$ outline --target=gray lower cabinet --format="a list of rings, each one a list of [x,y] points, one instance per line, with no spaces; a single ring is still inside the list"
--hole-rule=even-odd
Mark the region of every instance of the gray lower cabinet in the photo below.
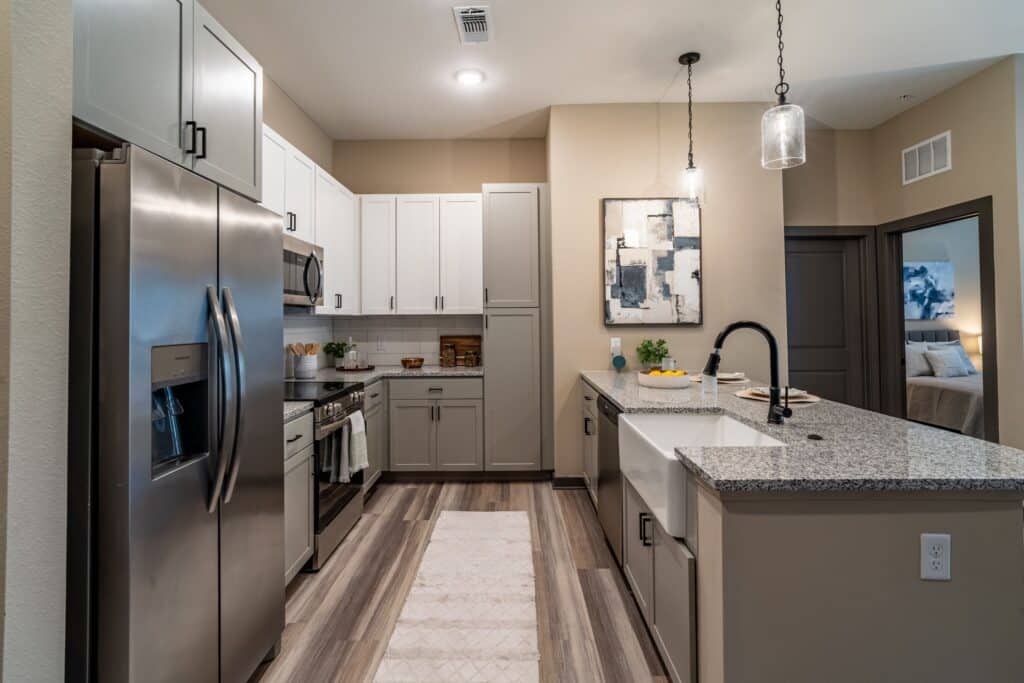
[[[438,470],[466,471],[483,470],[483,404],[481,400],[438,400],[435,425],[437,438],[436,451]]]
[[[390,471],[477,471],[483,469],[483,402],[479,399],[398,399],[390,401]]]
[[[190,169],[247,197],[259,201],[261,185],[262,113],[262,68],[256,60],[194,0],[134,0],[125,3],[106,0],[74,0],[74,32],[73,115],[81,121]]]
[[[365,428],[366,432],[368,468],[364,472],[364,493],[369,491],[387,467],[388,445],[388,410],[386,382],[381,381],[373,384],[366,388],[365,409]]]
[[[489,471],[540,470],[542,464],[540,366],[540,309],[509,309],[490,309],[486,312],[483,345],[486,373],[484,384],[485,469]]]
[[[666,533],[643,501],[627,480],[623,480],[624,492],[624,527],[623,570],[644,619],[650,629],[660,653],[669,671],[671,680],[676,683],[691,683],[696,680],[696,666],[695,558],[684,543]]]
[[[390,438],[390,471],[432,471],[436,469],[436,442],[434,424],[435,401],[420,399],[390,400],[389,422]]]
[[[285,460],[284,493],[285,563],[284,571],[286,584],[294,578],[312,554],[314,541],[312,488],[313,446],[310,445]]]

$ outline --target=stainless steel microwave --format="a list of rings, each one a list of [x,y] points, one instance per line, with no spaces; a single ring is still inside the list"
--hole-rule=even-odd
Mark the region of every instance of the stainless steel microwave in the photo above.
[[[283,279],[284,305],[317,306],[323,305],[324,273],[323,259],[324,255],[323,248],[288,235],[283,235]]]

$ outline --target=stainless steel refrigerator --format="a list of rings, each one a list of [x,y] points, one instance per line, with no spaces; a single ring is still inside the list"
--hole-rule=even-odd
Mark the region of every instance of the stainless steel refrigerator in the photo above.
[[[282,349],[282,240],[280,218],[248,200],[137,147],[126,145],[110,151],[76,150],[73,172],[71,371],[69,440],[68,681],[246,681],[266,656],[276,654],[284,624]]]

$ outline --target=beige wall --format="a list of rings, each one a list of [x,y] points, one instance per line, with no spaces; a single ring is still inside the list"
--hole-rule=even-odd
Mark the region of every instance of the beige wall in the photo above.
[[[480,192],[482,183],[505,182],[543,182],[547,180],[545,141],[541,139],[462,139],[458,140],[398,140],[334,141],[333,174],[354,193],[423,193]]]
[[[871,137],[871,131],[840,131],[819,129],[807,131],[807,163],[797,168],[785,171],[783,176],[785,223],[791,226],[872,225],[877,222],[875,216]]]
[[[760,167],[760,118],[765,107],[757,103],[695,105],[696,161],[705,171],[707,191],[702,220],[704,325],[697,327],[605,327],[603,320],[603,290],[601,200],[607,197],[653,197],[678,195],[678,176],[686,161],[686,105],[641,104],[553,106],[548,137],[552,235],[555,468],[558,475],[569,476],[581,474],[578,379],[581,370],[609,368],[609,338],[622,336],[624,350],[635,368],[635,348],[642,337],[665,338],[673,355],[690,371],[702,368],[717,333],[728,323],[743,318],[759,320],[774,330],[785,355],[786,329],[783,236],[783,197],[781,173],[765,171]],[[767,346],[757,334],[743,331],[730,339],[723,353],[723,370],[744,370],[758,377],[767,376]]]
[[[332,140],[276,83],[264,74],[264,96],[263,106],[264,122],[325,170],[330,170],[332,165]]]
[[[0,97],[0,615],[4,610],[5,566],[7,528],[6,524],[9,414],[10,296],[11,196],[11,105],[10,2],[0,2]],[[0,652],[3,652],[3,629],[0,627]],[[3,658],[0,656],[0,680],[3,680]]]

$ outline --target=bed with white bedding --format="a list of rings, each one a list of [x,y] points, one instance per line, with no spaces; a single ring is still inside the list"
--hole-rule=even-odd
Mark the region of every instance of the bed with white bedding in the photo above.
[[[941,427],[979,438],[984,438],[984,409],[983,376],[965,359],[971,372],[965,376],[937,376],[920,355],[911,360],[911,346],[934,345],[959,345],[960,335],[957,330],[915,330],[907,332],[907,418]]]

